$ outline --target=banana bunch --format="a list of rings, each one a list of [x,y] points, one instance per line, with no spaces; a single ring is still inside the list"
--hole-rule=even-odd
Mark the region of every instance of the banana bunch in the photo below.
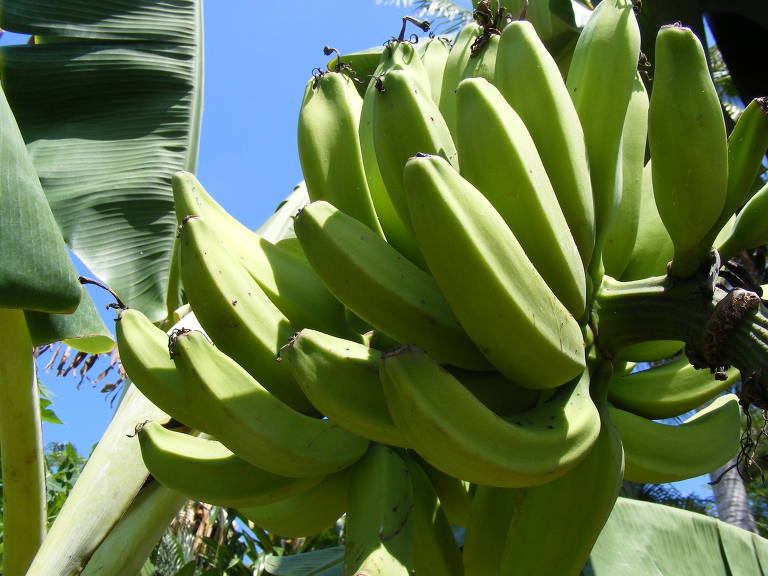
[[[340,56],[307,82],[298,123],[299,155],[309,200],[292,219],[293,236],[270,241],[243,226],[216,203],[191,174],[179,172],[172,181],[179,225],[176,262],[191,312],[169,336],[135,310],[122,310],[116,328],[122,362],[132,382],[175,421],[172,428],[149,422],[137,432],[147,466],[158,481],[193,498],[240,509],[254,524],[288,537],[315,534],[345,514],[345,574],[578,575],[613,506],[622,480],[668,482],[709,472],[737,454],[741,423],[737,396],[727,393],[739,377],[735,368],[715,378],[683,357],[640,373],[626,373],[626,361],[664,359],[690,344],[667,308],[642,319],[631,298],[656,298],[668,271],[678,286],[708,267],[715,238],[732,251],[749,242],[741,224],[755,218],[765,192],[759,192],[727,232],[732,213],[745,204],[768,138],[764,107],[752,106],[729,143],[700,43],[686,27],[664,27],[658,35],[654,90],[649,98],[638,70],[640,38],[630,0],[602,0],[583,29],[565,79],[529,21],[510,21],[481,1],[474,21],[461,31],[451,49],[439,38],[418,47],[401,37],[388,42],[366,87]],[[462,552],[454,539],[451,524],[467,528]],[[687,414],[680,426],[656,421]]]

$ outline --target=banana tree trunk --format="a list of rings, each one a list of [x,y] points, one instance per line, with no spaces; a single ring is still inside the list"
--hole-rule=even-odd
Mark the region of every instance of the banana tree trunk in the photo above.
[[[716,482],[719,477],[719,482],[713,484],[713,491],[719,518],[723,521],[751,532],[757,532],[756,525],[749,508],[747,494],[745,486],[735,467],[729,469],[737,462],[733,459],[710,474],[711,481]]]
[[[3,575],[8,576],[23,576],[43,539],[46,526],[46,495],[39,399],[33,360],[33,350],[23,310],[0,309],[0,333],[4,337],[0,350],[0,453],[2,457],[3,525]]]

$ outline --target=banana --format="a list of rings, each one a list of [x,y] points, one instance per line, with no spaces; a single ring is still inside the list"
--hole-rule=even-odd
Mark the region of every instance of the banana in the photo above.
[[[548,482],[565,473],[585,457],[596,438],[600,427],[597,411],[588,394],[589,378],[587,371],[579,378],[556,391],[552,399],[530,410],[502,419],[477,400],[462,384],[425,354],[414,348],[405,346],[382,357],[380,372],[388,405],[393,419],[417,452],[428,462],[445,473],[474,483],[505,487],[529,486]]]
[[[344,576],[409,576],[413,563],[413,518],[414,496],[408,467],[401,457],[389,447],[372,443],[368,452],[351,470],[345,530]]]
[[[139,430],[138,437],[144,462],[153,477],[164,486],[197,500],[215,505],[236,507],[262,505],[293,496],[320,483],[322,476],[299,478],[288,478],[271,473],[256,467],[239,458],[220,443],[214,440],[200,438],[166,429],[156,422],[148,422]]]
[[[253,507],[241,507],[237,511],[257,526],[272,533],[285,537],[306,537],[318,534],[331,526],[345,511],[347,504],[347,495],[349,484],[350,468],[327,476],[319,483],[293,496],[275,502]]]
[[[707,370],[696,370],[688,361],[687,357],[681,355],[668,363],[657,367],[623,376],[614,377],[609,386],[609,400],[616,407],[650,419],[660,419],[669,418],[691,411],[734,385],[739,380],[739,372],[734,367],[727,371],[728,377],[720,381]]]
[[[381,352],[367,346],[311,330],[302,330],[294,335],[289,343],[280,350],[280,359],[287,363],[294,377],[315,407],[323,414],[341,426],[360,436],[385,444],[407,447],[406,441],[393,422],[387,410],[386,401],[378,374]]]
[[[314,273],[300,249],[291,249],[291,243],[286,240],[276,243],[268,241],[262,236],[250,230],[232,216],[210,196],[194,175],[187,172],[178,172],[173,176],[172,183],[177,216],[181,225],[186,216],[195,215],[203,218],[229,252],[250,274],[271,301],[289,320],[293,326],[313,328],[340,335],[348,333],[344,314],[344,308],[327,290]]]
[[[155,405],[183,424],[199,430],[204,428],[207,420],[206,412],[197,412],[187,404],[183,383],[170,356],[168,335],[154,324],[140,311],[133,309],[120,310],[116,325],[116,337],[121,364],[132,383]]]
[[[392,247],[362,224],[324,202],[315,202],[304,208],[296,217],[294,227],[306,254],[315,271],[334,295],[353,312],[371,325],[400,342],[413,342],[443,361],[465,368],[488,369],[488,363],[464,332],[449,307],[432,277],[402,256]]]
[[[602,253],[605,273],[615,278],[620,278],[630,259],[637,235],[641,197],[642,193],[647,135],[647,123],[649,102],[647,92],[638,71],[635,78],[622,133],[621,157],[622,187],[621,198],[617,208],[616,216],[607,231]]]
[[[531,23],[522,20],[508,23],[501,36],[495,73],[495,85],[524,122],[536,146],[580,254],[583,265],[588,265],[593,251],[595,239],[594,207],[584,134],[578,114],[554,60],[538,36]]]
[[[474,185],[490,202],[502,217],[537,270],[558,298],[576,319],[585,313],[586,299],[586,280],[579,253],[535,145],[527,129],[520,118],[493,85],[483,78],[469,78],[459,84],[456,96],[458,114],[456,132],[462,176]]]
[[[657,209],[674,244],[674,257],[670,270],[671,275],[684,278],[690,276],[709,260],[711,245],[706,236],[723,211],[728,185],[728,150],[724,121],[719,99],[708,69],[704,51],[696,35],[689,28],[674,25],[662,27],[656,39],[654,83],[650,101],[648,136],[653,166],[653,186]]]
[[[418,156],[407,161],[404,176],[414,232],[436,282],[465,331],[495,367],[511,381],[522,386],[536,388],[554,388],[578,376],[584,369],[584,346],[580,326],[552,292],[533,266],[512,232],[487,199],[439,156]],[[531,354],[539,360],[535,364],[529,361]]]
[[[738,255],[742,251],[758,247],[768,242],[768,228],[766,214],[768,214],[768,184],[766,184],[752,197],[737,215],[729,233],[717,247],[722,259],[726,260]]]
[[[600,433],[588,455],[572,470],[563,476],[547,484],[516,490],[514,509],[500,562],[500,575],[573,576],[579,575],[618,497],[622,482],[624,461],[621,440],[609,420],[604,416]]]
[[[639,213],[638,227],[635,241],[630,258],[621,276],[621,281],[630,281],[655,276],[665,275],[667,271],[667,265],[672,260],[674,252],[672,241],[659,215],[654,197],[652,177],[652,164],[650,160],[644,168]]]
[[[596,8],[580,33],[567,76],[566,83],[583,128],[590,169],[595,218],[595,250],[599,256],[604,238],[620,200],[621,189],[620,152],[623,126],[632,92],[640,51],[640,31],[634,15],[632,0],[604,0]],[[594,281],[599,281],[599,260],[594,254],[590,266]]]
[[[744,205],[752,195],[755,182],[760,172],[768,144],[768,97],[761,97],[752,100],[738,118],[728,139],[728,184],[726,198],[720,217],[710,231],[709,238],[715,238],[726,223],[738,209]]]
[[[739,449],[740,441],[740,413],[738,396],[727,394],[717,398],[709,405],[679,425],[670,425],[659,423],[612,406],[608,407],[610,417],[621,437],[625,453],[625,480],[643,483],[667,483],[695,477],[716,469],[735,456]]]
[[[456,97],[455,92],[460,82],[464,77],[465,70],[470,59],[473,45],[482,33],[481,27],[474,20],[463,26],[456,37],[450,51],[444,70],[440,94],[439,109],[449,129],[456,128]]]
[[[528,410],[537,404],[542,394],[541,390],[518,386],[497,372],[481,372],[458,369],[446,366],[446,369],[458,380],[479,400],[492,411],[503,417]]]
[[[432,37],[417,45],[417,52],[422,62],[428,76],[430,88],[430,92],[433,102],[439,104],[441,94],[443,78],[446,64],[450,51],[446,40],[439,37]]]
[[[301,169],[307,185],[310,201],[325,200],[368,226],[375,232],[383,236],[383,232],[376,216],[366,178],[360,146],[359,127],[362,99],[358,93],[351,78],[339,70],[314,75],[307,84],[299,115],[298,128],[298,147]]]
[[[436,493],[447,518],[451,525],[460,526],[467,526],[472,500],[472,496],[469,483],[444,473],[431,465],[420,457],[417,452],[412,452],[422,469],[427,475]]]
[[[423,80],[409,69],[393,69],[384,74],[376,91],[373,118],[373,133],[376,157],[384,184],[395,208],[402,221],[409,225],[410,217],[403,187],[403,169],[409,157],[419,152],[440,155],[458,169],[458,155],[449,130],[438,108],[424,89]]]
[[[175,335],[171,348],[175,365],[185,384],[185,391],[191,403],[207,414],[205,431],[211,434],[240,457],[254,465],[274,473],[291,477],[307,477],[330,474],[339,471],[359,459],[366,450],[369,441],[352,434],[330,420],[315,418],[297,412],[271,394],[233,360],[220,351],[201,332],[191,331]]]
[[[635,362],[658,362],[670,358],[674,356],[683,349],[684,345],[683,341],[673,340],[656,340],[635,343],[625,347],[618,351],[615,359]]]
[[[408,69],[414,72],[425,94],[431,93],[427,71],[413,45],[408,42],[389,42],[384,48],[378,65],[364,95],[359,124],[360,143],[367,181],[376,212],[388,242],[413,262],[425,268],[423,260],[411,232],[399,215],[389,195],[378,164],[374,141],[374,106],[378,98],[378,89],[382,75],[393,69]]]
[[[293,379],[287,367],[277,362],[276,357],[280,346],[290,338],[293,330],[288,320],[270,300],[252,277],[228,252],[202,218],[191,218],[182,225],[180,248],[182,278],[187,295],[197,318],[204,329],[222,351],[239,363],[281,401],[300,411],[311,411],[313,408]]]
[[[406,455],[404,460],[408,468],[413,494],[412,522],[413,526],[413,565],[415,574],[427,576],[434,574],[449,576],[459,576],[463,575],[462,556],[443,508],[428,475],[414,458]]]
[[[500,576],[501,561],[504,551],[507,533],[515,511],[518,489],[477,485],[469,514],[463,549],[463,562],[465,576]]]

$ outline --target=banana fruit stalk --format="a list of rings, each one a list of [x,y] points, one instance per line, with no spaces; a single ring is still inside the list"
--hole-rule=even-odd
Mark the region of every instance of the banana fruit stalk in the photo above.
[[[392,418],[416,451],[428,462],[445,473],[474,483],[503,487],[516,487],[543,484],[563,475],[587,455],[599,432],[600,422],[596,409],[589,396],[589,376],[586,371],[573,382],[559,389],[548,402],[504,419],[496,415],[478,400],[455,378],[420,350],[404,347],[383,355],[380,371],[385,393]],[[464,422],[472,422],[471,428],[465,427]]]
[[[404,180],[415,234],[437,284],[466,332],[495,367],[517,385],[535,388],[554,388],[578,376],[584,369],[584,344],[578,323],[552,292],[530,261],[509,227],[487,199],[439,156],[422,156],[409,159],[404,172]],[[535,354],[541,361],[530,364],[529,354]]]
[[[654,85],[650,101],[648,137],[653,167],[653,188],[659,214],[673,242],[674,254],[670,273],[683,278],[693,275],[708,259],[711,247],[705,240],[708,233],[720,216],[726,199],[728,184],[728,152],[725,126],[719,99],[710,75],[701,43],[690,29],[679,26],[664,26],[656,38]]]

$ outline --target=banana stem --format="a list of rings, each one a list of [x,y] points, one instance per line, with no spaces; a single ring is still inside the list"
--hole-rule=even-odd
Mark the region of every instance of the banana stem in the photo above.
[[[2,457],[3,503],[3,573],[7,576],[23,576],[42,542],[46,526],[46,496],[39,398],[33,359],[33,350],[23,310],[0,309],[0,332],[3,336],[3,344],[0,348],[0,453]]]
[[[611,359],[621,349],[631,344],[652,340],[680,340],[685,342],[686,354],[694,367],[720,371],[726,366],[735,366],[741,373],[744,385],[742,401],[768,410],[768,310],[756,293],[740,289],[726,293],[719,289],[714,289],[700,277],[682,281],[663,276],[628,282],[621,282],[606,276],[596,296],[592,321],[596,344],[604,357]]]

